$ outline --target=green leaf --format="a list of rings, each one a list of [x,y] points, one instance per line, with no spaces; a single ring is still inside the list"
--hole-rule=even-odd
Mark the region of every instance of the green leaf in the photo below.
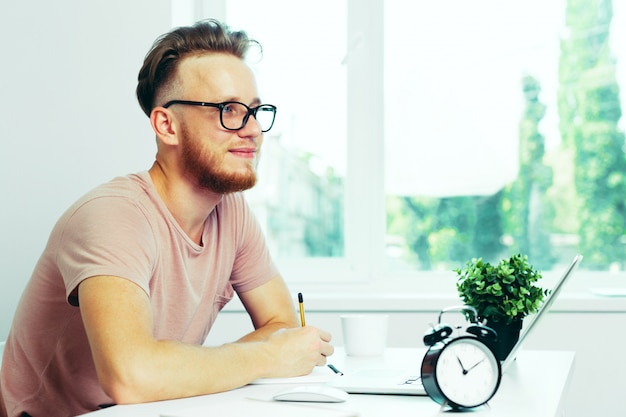
[[[464,268],[454,269],[458,276],[456,287],[460,297],[466,304],[476,308],[480,317],[494,321],[507,323],[537,311],[548,291],[534,285],[541,277],[541,273],[533,268],[526,255],[516,254],[507,259],[503,259],[494,266],[480,258],[473,258],[467,261]]]

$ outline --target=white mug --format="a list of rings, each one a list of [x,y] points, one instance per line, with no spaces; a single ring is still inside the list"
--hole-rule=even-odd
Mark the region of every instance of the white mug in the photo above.
[[[350,356],[379,356],[383,354],[387,344],[388,322],[389,315],[384,314],[348,314],[339,316],[341,319],[344,343],[346,354]]]

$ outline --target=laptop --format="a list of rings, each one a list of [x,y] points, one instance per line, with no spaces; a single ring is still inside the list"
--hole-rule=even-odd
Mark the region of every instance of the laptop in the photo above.
[[[538,322],[545,316],[558,296],[565,284],[578,264],[579,264],[583,257],[582,255],[577,254],[572,261],[566,270],[560,278],[544,302],[536,313],[524,319],[524,327],[517,342],[507,357],[502,363],[502,373],[506,372],[507,368],[514,362],[521,347],[531,333],[533,329],[537,327]]]
[[[416,369],[409,373],[406,369],[374,369],[362,368],[352,373],[348,373],[327,383],[334,387],[339,388],[349,393],[360,394],[421,395],[427,395],[421,382],[421,369]],[[502,363],[502,373],[506,372],[507,368],[514,362],[524,342],[536,327],[539,322],[546,314],[556,299],[575,268],[582,259],[582,255],[576,255],[556,284],[538,311],[525,319],[525,325],[517,342],[508,356]],[[408,364],[407,368],[414,367],[416,363]]]

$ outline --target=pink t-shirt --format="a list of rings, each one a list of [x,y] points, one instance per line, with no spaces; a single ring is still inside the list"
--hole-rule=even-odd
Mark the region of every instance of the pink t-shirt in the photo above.
[[[9,417],[18,416],[23,410],[34,417],[47,416],[70,416],[94,410],[113,402],[100,387],[81,318],[77,298],[77,287],[81,281],[92,276],[105,275],[122,277],[139,285],[150,297],[154,322],[154,337],[196,344],[203,343],[218,313],[236,292],[245,292],[265,283],[279,274],[270,256],[261,230],[241,193],[227,194],[206,219],[201,246],[193,242],[179,226],[158,195],[148,173],[143,172],[113,180],[93,190],[68,209],[57,223],[19,303],[7,342],[1,370],[1,386]]]

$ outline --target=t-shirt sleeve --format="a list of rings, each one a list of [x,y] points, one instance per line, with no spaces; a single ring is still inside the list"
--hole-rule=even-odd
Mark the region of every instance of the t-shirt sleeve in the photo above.
[[[237,247],[237,251],[231,277],[231,283],[237,292],[245,292],[253,289],[267,282],[280,274],[272,258],[259,222],[249,207],[242,195],[239,195],[236,201],[241,222],[238,222],[240,226],[239,241]]]
[[[79,206],[68,218],[64,226],[57,256],[57,263],[64,279],[68,303],[78,306],[77,287],[86,278],[103,275],[125,278],[137,284],[149,294],[149,282],[156,249],[156,243],[147,218],[143,210],[131,200],[120,197],[97,197]]]

